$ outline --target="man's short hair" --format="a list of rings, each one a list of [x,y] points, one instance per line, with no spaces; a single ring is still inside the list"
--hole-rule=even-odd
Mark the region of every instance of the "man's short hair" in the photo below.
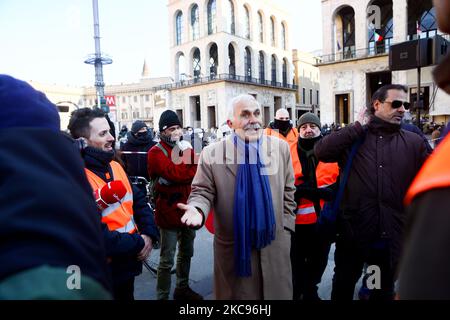
[[[241,94],[235,97],[229,102],[227,112],[227,119],[230,120],[234,121],[235,112],[236,106],[242,103],[249,104],[255,104],[261,111],[261,107],[259,103],[255,98],[254,96],[247,94]]]
[[[101,109],[97,108],[92,109],[88,108],[82,108],[76,110],[72,112],[68,127],[70,133],[74,139],[79,139],[77,138],[83,137],[88,139],[90,136],[90,123],[93,119],[98,118],[105,118],[105,113]]]
[[[374,103],[377,100],[383,103],[386,99],[388,94],[388,90],[400,90],[406,93],[408,92],[407,87],[403,85],[397,84],[390,84],[382,87],[377,90],[373,95],[371,100],[371,104],[369,110],[370,115],[375,113]]]

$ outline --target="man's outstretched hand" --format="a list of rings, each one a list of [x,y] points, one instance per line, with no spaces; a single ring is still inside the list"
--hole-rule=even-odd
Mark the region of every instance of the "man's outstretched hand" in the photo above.
[[[203,216],[198,210],[198,209],[193,206],[180,203],[176,204],[180,209],[185,211],[184,215],[181,218],[181,222],[186,225],[186,226],[195,228],[196,227],[200,227],[202,224],[203,220]]]

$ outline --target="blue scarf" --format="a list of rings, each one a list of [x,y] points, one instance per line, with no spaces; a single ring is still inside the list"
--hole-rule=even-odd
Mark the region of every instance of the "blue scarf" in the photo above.
[[[260,139],[256,142],[246,143],[234,134],[233,135],[234,143],[238,151],[238,164],[235,189],[233,213],[234,227],[234,251],[236,275],[239,277],[247,277],[251,276],[251,252],[252,248],[259,250],[270,244],[275,238],[275,220],[270,186],[268,177],[265,173],[264,165],[261,163],[260,150],[262,139]]]

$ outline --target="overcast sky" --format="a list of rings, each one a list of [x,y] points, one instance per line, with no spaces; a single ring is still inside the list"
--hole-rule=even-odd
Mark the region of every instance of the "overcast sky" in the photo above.
[[[94,67],[82,63],[89,53],[94,53],[92,0],[0,0],[0,73],[8,74],[24,80],[31,80],[47,83],[68,84],[76,86],[94,84]],[[144,59],[146,59],[153,77],[170,76],[167,0],[99,0],[101,49],[112,57],[113,64],[104,67],[104,79],[106,84],[138,82]],[[279,6],[285,8],[292,14],[291,37],[293,48],[309,52],[322,48],[321,0],[275,0]]]

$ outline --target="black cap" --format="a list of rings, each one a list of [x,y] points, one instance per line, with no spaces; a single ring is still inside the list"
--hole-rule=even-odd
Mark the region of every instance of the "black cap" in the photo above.
[[[134,122],[132,126],[131,131],[134,135],[135,134],[141,129],[145,127],[147,127],[147,126],[144,121],[138,120]]]
[[[174,111],[170,110],[165,110],[161,115],[159,122],[159,131],[161,132],[170,127],[176,125],[182,126],[179,119],[177,115]]]

